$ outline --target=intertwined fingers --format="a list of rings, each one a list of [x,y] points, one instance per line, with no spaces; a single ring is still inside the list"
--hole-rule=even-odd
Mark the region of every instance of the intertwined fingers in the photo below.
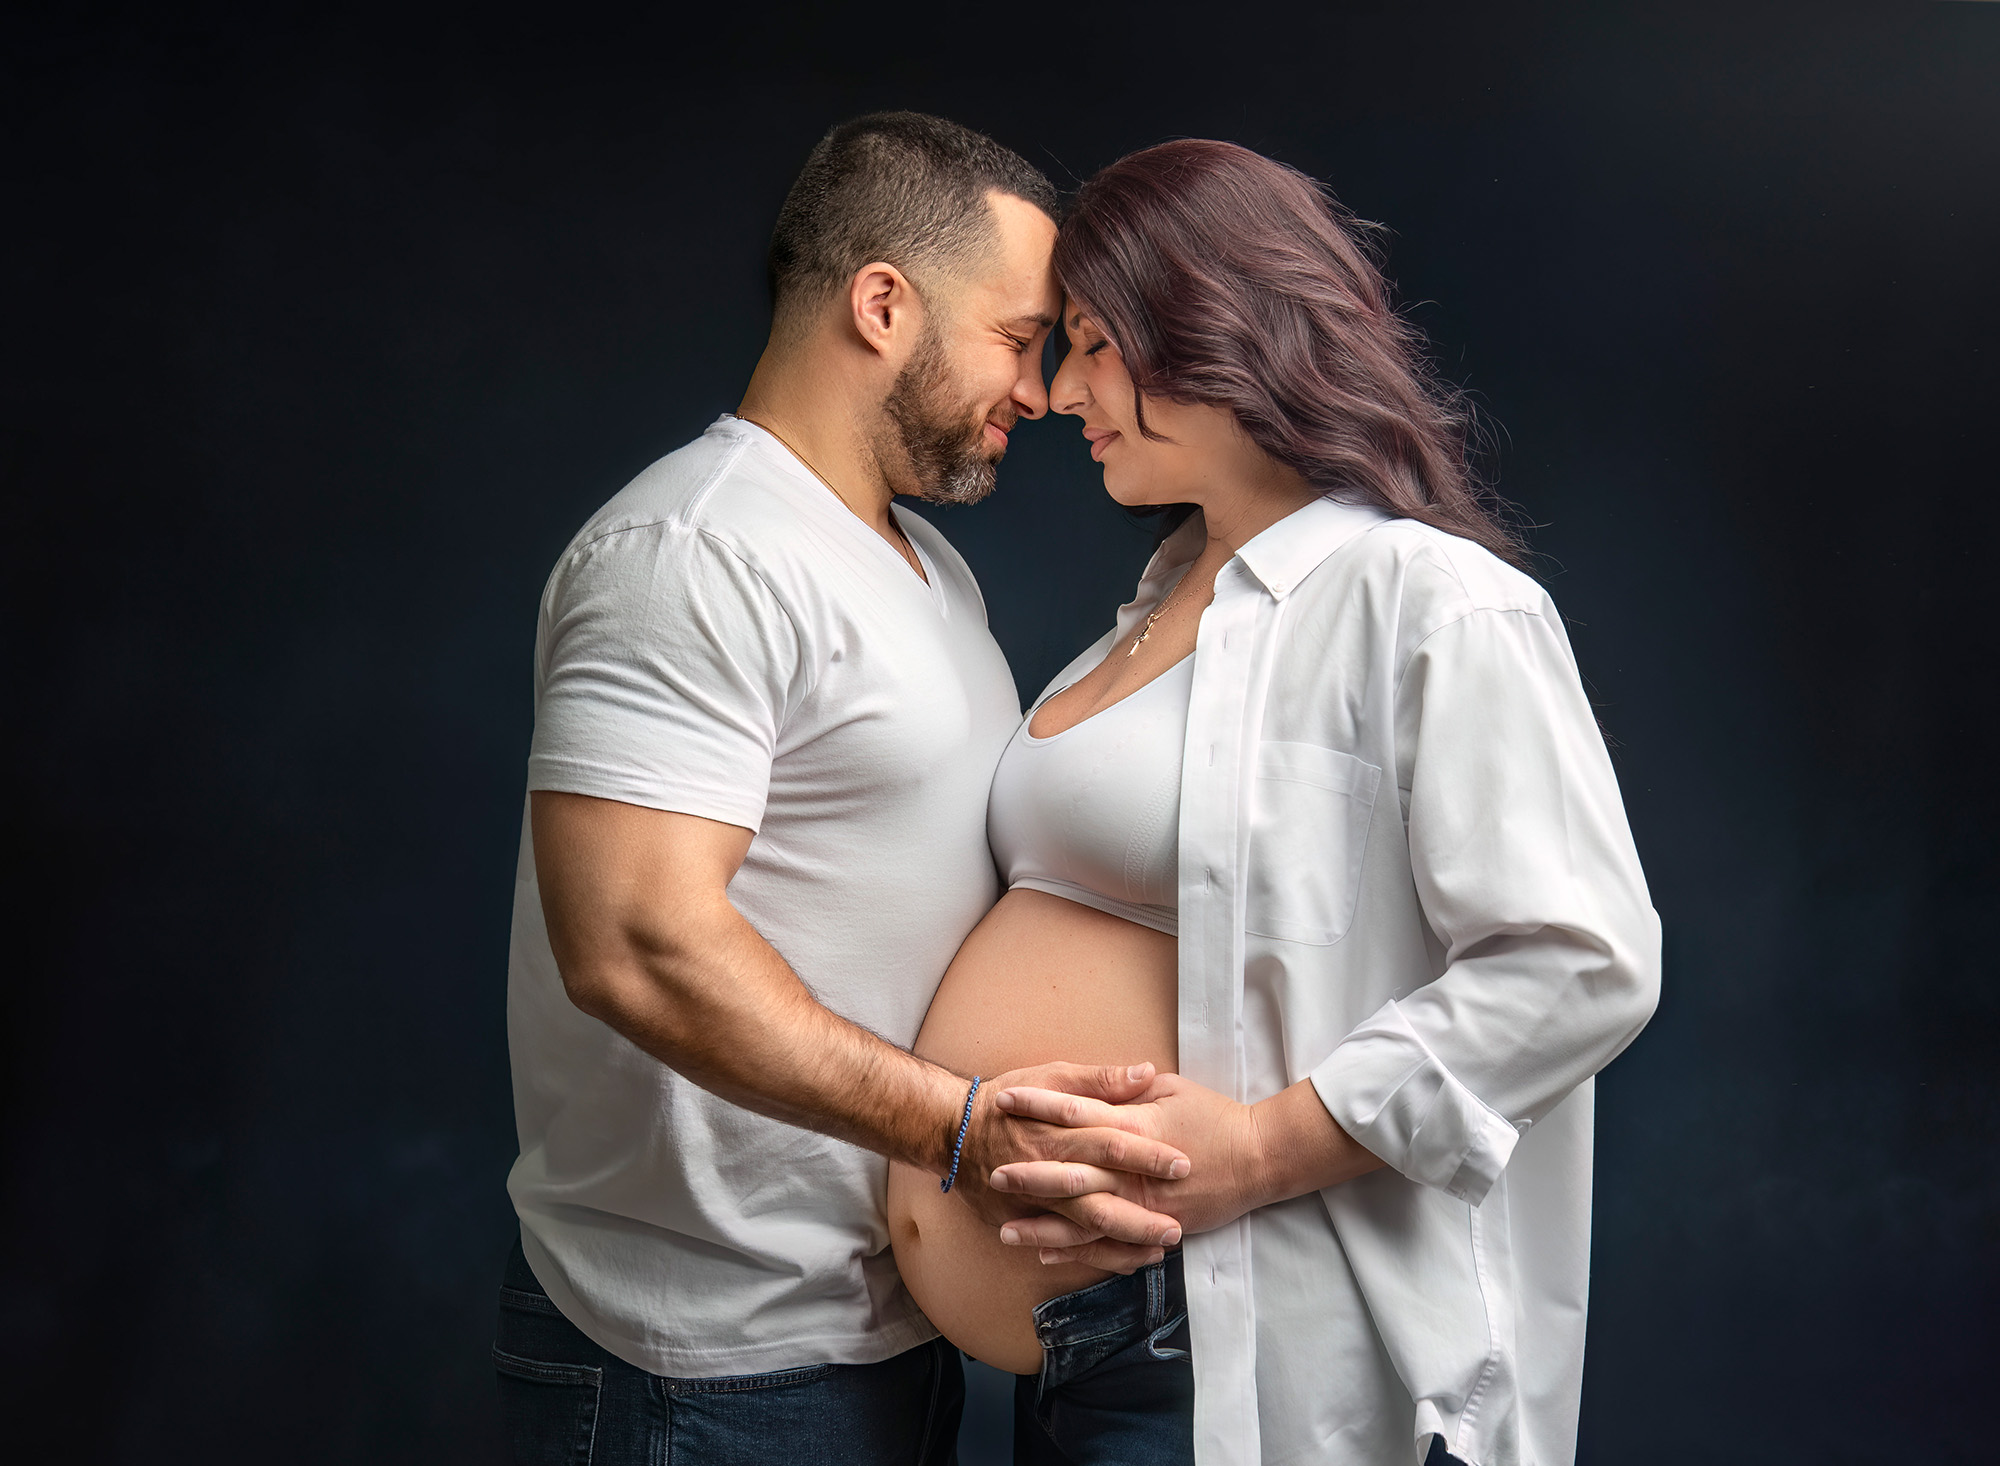
[[[1049,1211],[1007,1221],[1001,1228],[1001,1240],[1016,1245],[1044,1247],[1073,1247],[1106,1238],[1143,1247],[1175,1246],[1183,1233],[1179,1221],[1109,1192],[1094,1192],[1067,1198],[1046,1200]]]
[[[1166,1143],[1111,1127],[1074,1128],[1055,1126],[1041,1134],[1038,1146],[1046,1160],[1078,1163],[1137,1175],[1167,1179],[1183,1179],[1189,1172],[1191,1164],[1184,1153]]]
[[[1138,1246],[1106,1239],[1068,1248],[1044,1248],[1039,1251],[1039,1261],[1045,1264],[1078,1262],[1107,1271],[1126,1274],[1162,1261],[1165,1253],[1163,1248]]]
[[[1128,1107],[1106,1103],[1087,1096],[1029,1086],[1009,1086],[995,1098],[999,1108],[1019,1118],[1032,1119],[1067,1128],[1102,1127],[1128,1129],[1137,1133],[1142,1129],[1139,1115]]]
[[[1182,1240],[1179,1226],[1168,1227],[1143,1240],[1122,1240],[1107,1235],[1097,1225],[1087,1225],[1052,1212],[1011,1220],[1001,1230],[1002,1240],[1012,1245],[1036,1248],[1041,1263],[1080,1262],[1112,1272],[1127,1273],[1160,1261],[1166,1249]],[[1072,1203],[1054,1203],[1065,1207]]]
[[[1180,1241],[1182,1230],[1177,1220],[1114,1194],[1097,1192],[1048,1203],[1050,1210],[1068,1219],[1095,1236],[1139,1245],[1172,1246]]]
[[[1100,1239],[1100,1234],[1056,1213],[1040,1213],[1011,1221],[1001,1228],[1002,1241],[1010,1245],[1033,1246],[1043,1250],[1078,1247]]]
[[[1155,1067],[1149,1063],[1130,1065],[1085,1065],[1053,1063],[1028,1072],[1038,1076],[1051,1088],[1114,1103],[1129,1102],[1145,1092],[1155,1077]]]
[[[1111,1192],[1120,1189],[1121,1175],[1099,1166],[1071,1161],[1012,1162],[995,1170],[990,1183],[995,1190],[1025,1194],[1043,1198],[1072,1198],[1095,1192]]]

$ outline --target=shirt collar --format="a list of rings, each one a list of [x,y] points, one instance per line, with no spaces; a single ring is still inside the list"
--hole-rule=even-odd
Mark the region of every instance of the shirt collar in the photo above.
[[[1282,600],[1309,574],[1345,544],[1393,516],[1371,505],[1346,503],[1324,495],[1259,533],[1239,549],[1238,558],[1276,599]]]
[[[1348,503],[1324,495],[1265,529],[1240,548],[1236,557],[1275,599],[1282,600],[1309,574],[1344,545],[1392,516],[1375,506]],[[1146,572],[1146,581],[1158,580],[1197,558],[1207,535],[1199,511],[1164,541]]]

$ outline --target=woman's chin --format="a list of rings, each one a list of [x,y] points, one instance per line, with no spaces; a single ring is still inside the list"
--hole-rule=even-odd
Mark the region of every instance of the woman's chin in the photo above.
[[[1149,506],[1150,498],[1141,487],[1121,481],[1121,475],[1115,470],[1107,467],[1103,472],[1104,487],[1108,495],[1122,507],[1129,509],[1142,509]]]

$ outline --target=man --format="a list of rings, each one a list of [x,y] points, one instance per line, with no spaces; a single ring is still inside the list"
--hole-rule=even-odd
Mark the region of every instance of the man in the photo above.
[[[935,529],[891,504],[895,495],[966,504],[986,495],[1016,420],[1046,411],[1040,352],[1060,305],[1051,270],[1054,194],[1039,172],[991,140],[940,119],[895,112],[837,126],[815,149],[783,206],[771,249],[774,329],[738,412],[639,476],[580,531],[549,579],[537,632],[537,709],[510,960],[509,1025],[521,1153],[508,1182],[523,1228],[505,1283],[496,1351],[507,1430],[520,1460],[917,1462],[948,1459],[963,1395],[958,1363],[903,1290],[886,1245],[884,1156],[948,1175],[989,1221],[1020,1212],[986,1187],[995,1165],[1068,1157],[1162,1177],[1186,1171],[1178,1150],[1109,1129],[1057,1130],[969,1103],[969,1081],[906,1052],[956,946],[998,895],[984,832],[987,785],[1020,706],[969,569]],[[1121,1101],[1140,1093],[1151,1075],[1051,1066],[1006,1077]],[[1140,1247],[1179,1240],[1172,1219],[1123,1203],[1110,1233]]]

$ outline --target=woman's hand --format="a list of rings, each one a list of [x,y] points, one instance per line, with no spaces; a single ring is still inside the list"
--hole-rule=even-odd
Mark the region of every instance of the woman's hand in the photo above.
[[[1383,1164],[1336,1124],[1309,1083],[1305,1080],[1254,1106],[1239,1103],[1175,1074],[1162,1074],[1137,1102],[1111,1106],[1084,1096],[1016,1085],[997,1092],[995,1105],[1006,1113],[1063,1127],[1122,1128],[1170,1145],[1190,1157],[1191,1169],[1185,1179],[1159,1179],[1072,1161],[1029,1161],[999,1166],[988,1180],[994,1191],[1039,1201],[1050,1213],[1010,1220],[1000,1228],[1003,1242],[1039,1248],[1042,1262],[1077,1262],[1125,1273],[1158,1259],[1158,1248],[1133,1246],[1094,1223],[1113,1196],[1145,1212],[1169,1214],[1189,1233],[1217,1228],[1255,1208],[1351,1179]]]

